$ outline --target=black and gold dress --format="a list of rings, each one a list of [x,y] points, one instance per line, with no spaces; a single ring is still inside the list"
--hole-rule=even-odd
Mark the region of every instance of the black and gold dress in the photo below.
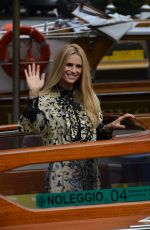
[[[67,144],[77,142],[96,141],[97,135],[97,130],[93,128],[92,124],[89,117],[87,113],[77,99],[74,97],[72,92],[66,90],[60,89],[46,96],[40,96],[36,98],[28,98],[27,108],[26,112],[21,115],[19,121],[21,125],[21,129],[22,131],[35,133],[36,132],[40,133],[43,141],[43,145],[50,145]],[[66,161],[51,163],[49,165],[48,171],[48,175],[46,181],[45,192],[60,192],[75,191],[86,190],[99,189],[101,186],[101,182],[99,168],[95,159],[90,159],[86,160],[82,160]],[[102,114],[100,114],[100,120],[99,135],[104,135],[105,131],[103,130],[102,121]]]

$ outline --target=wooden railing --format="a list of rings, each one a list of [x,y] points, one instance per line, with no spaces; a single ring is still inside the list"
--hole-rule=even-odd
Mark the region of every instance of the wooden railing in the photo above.
[[[117,93],[115,94],[123,93],[127,93],[127,92],[132,95],[133,93],[137,93],[138,95],[138,92],[145,93],[149,93],[150,89],[150,81],[137,81],[131,82],[125,81],[127,82],[111,82],[111,84],[107,83],[95,83],[93,84],[94,92],[95,90],[96,94],[100,94],[100,95],[105,93],[110,94]],[[117,87],[117,91],[116,93],[116,89]]]
[[[6,132],[11,131],[17,131],[19,128],[19,124],[8,124],[4,125],[0,125],[0,132],[1,132],[8,131]]]

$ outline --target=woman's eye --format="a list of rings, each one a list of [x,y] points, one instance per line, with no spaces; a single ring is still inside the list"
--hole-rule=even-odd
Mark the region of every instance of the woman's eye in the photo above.
[[[82,68],[82,65],[79,64],[75,66],[78,68]]]
[[[71,67],[75,66],[77,68],[82,68],[82,65],[79,64],[75,65],[71,63],[67,63],[66,65],[67,67]]]
[[[71,63],[67,63],[66,66],[68,67],[72,67],[74,65]]]

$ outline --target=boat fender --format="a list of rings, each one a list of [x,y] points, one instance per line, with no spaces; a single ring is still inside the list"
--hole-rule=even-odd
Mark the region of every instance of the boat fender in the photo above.
[[[26,58],[20,58],[20,76],[21,78],[25,78],[24,69],[27,68],[27,65],[32,63],[33,62],[40,65],[40,69],[42,73],[43,72],[47,65],[49,61],[50,57],[50,47],[45,37],[41,32],[36,29],[32,27],[26,26],[21,26],[20,29],[20,35],[26,35],[29,37],[29,41],[27,47],[27,51],[25,55],[23,54]],[[14,51],[10,51],[10,43],[12,42],[13,36],[13,30],[9,30],[11,31],[6,32],[0,41],[0,63],[3,69],[9,76],[13,76],[13,57],[10,57],[10,53]],[[38,55],[33,54],[33,42],[34,40],[37,44],[38,42],[39,52],[39,57],[36,56]]]

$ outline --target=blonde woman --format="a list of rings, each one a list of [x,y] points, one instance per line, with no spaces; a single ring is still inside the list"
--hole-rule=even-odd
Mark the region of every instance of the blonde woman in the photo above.
[[[89,64],[84,51],[78,44],[68,44],[61,49],[55,60],[52,73],[45,80],[45,76],[44,72],[40,77],[40,68],[34,64],[28,66],[28,69],[25,69],[26,78],[29,89],[29,96],[26,113],[22,114],[20,117],[20,122],[22,131],[31,132],[40,132],[44,145],[49,145],[66,144],[78,142],[95,141],[98,139],[110,139],[114,128],[125,128],[121,123],[125,118],[134,118],[134,116],[130,114],[126,114],[109,124],[104,126],[100,103],[92,88]],[[48,175],[46,185],[46,192],[60,192],[99,189],[101,184],[100,173],[96,161],[92,159],[80,160],[58,162],[49,164]]]

